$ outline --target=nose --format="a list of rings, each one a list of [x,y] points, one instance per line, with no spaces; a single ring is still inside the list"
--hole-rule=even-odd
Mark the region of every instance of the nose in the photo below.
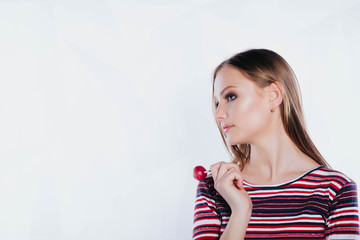
[[[221,106],[219,105],[216,110],[215,115],[216,120],[224,120],[227,116],[227,115],[223,109],[219,107]]]

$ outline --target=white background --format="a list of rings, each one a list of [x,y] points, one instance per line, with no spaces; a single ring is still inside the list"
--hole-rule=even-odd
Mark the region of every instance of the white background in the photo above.
[[[360,184],[359,135],[360,114],[359,109],[360,1],[303,1],[209,1],[168,1],[66,0],[0,1],[0,239],[62,239],[67,240],[126,239],[191,239],[193,212],[197,184],[192,175],[193,167],[197,165],[208,167],[215,162],[229,160],[211,112],[211,75],[217,64],[236,53],[251,48],[266,48],[276,51],[288,61],[297,75],[302,93],[305,118],[309,133],[316,146],[334,169],[341,171]]]

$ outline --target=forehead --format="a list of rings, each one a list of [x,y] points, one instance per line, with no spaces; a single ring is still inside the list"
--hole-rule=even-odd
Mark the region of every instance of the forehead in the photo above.
[[[217,74],[215,79],[214,86],[214,96],[217,100],[218,99],[222,90],[228,86],[233,86],[236,88],[228,88],[231,89],[235,89],[238,91],[247,91],[245,92],[253,91],[257,91],[255,83],[247,78],[242,72],[234,67],[230,66],[224,66]]]

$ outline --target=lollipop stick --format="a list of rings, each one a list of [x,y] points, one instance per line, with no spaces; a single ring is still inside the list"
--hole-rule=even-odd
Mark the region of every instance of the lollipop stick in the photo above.
[[[207,171],[204,167],[200,166],[196,166],[194,169],[193,174],[194,178],[200,181],[204,180],[211,171],[210,169],[208,170]],[[238,181],[235,178],[234,182]]]

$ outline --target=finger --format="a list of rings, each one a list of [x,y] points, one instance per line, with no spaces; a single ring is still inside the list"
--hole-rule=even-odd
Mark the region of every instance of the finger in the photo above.
[[[234,181],[235,186],[239,189],[244,189],[243,185],[243,181],[239,179],[236,181]]]
[[[238,189],[243,189],[243,179],[242,175],[240,171],[234,171],[233,181],[235,185]]]
[[[240,173],[240,171],[238,165],[237,165],[233,163],[223,163],[222,165],[221,163],[219,170],[217,174],[217,178],[219,179],[220,178],[227,172],[231,169],[239,170]]]
[[[217,179],[217,175],[218,175],[219,168],[222,162],[218,162],[218,163],[213,164],[210,166],[212,177],[213,175],[214,183]]]
[[[238,189],[243,189],[243,179],[241,173],[238,169],[234,168],[231,168],[222,176],[221,181],[225,181],[233,183]]]
[[[215,182],[217,180],[218,174],[219,169],[222,163],[224,163],[224,161],[222,161],[211,165],[210,167],[211,171],[214,181]]]

